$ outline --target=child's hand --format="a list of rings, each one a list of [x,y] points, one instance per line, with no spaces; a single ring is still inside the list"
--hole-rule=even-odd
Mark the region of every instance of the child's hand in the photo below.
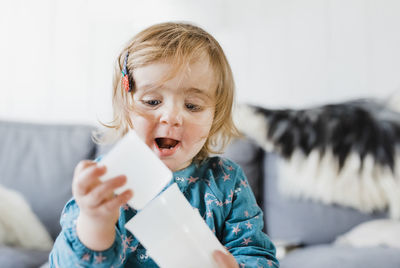
[[[80,213],[86,217],[91,218],[96,221],[97,224],[106,225],[114,225],[119,217],[119,207],[124,204],[130,199],[132,195],[131,191],[128,190],[118,196],[114,196],[114,190],[126,184],[126,177],[122,175],[101,183],[99,178],[106,173],[106,167],[102,166],[98,166],[95,162],[89,161],[82,161],[76,166],[73,182],[72,189],[74,197],[80,209]]]
[[[105,166],[98,166],[95,162],[83,160],[79,163],[75,170],[72,186],[73,195],[80,209],[80,213],[77,220],[77,232],[80,239],[86,246],[94,250],[102,250],[106,249],[114,242],[115,236],[115,228],[114,226],[118,219],[119,215],[119,208],[129,200],[132,196],[132,191],[127,190],[117,196],[114,196],[114,190],[126,184],[126,176],[121,175],[103,182],[98,178],[105,174],[106,170]]]
[[[234,257],[230,253],[226,254],[223,252],[219,250],[215,250],[217,251],[214,251],[213,256],[217,263],[220,268],[239,268],[239,266]]]

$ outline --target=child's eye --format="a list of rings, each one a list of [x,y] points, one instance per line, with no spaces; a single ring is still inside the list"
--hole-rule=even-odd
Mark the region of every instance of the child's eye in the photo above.
[[[159,100],[143,100],[142,102],[147,105],[150,106],[156,106],[160,104],[162,102]]]
[[[187,109],[194,112],[201,111],[202,107],[201,106],[190,103],[186,103],[185,105]]]

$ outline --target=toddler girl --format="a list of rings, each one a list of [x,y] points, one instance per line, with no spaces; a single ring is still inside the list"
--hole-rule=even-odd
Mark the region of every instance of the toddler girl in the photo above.
[[[132,128],[173,173],[171,184],[176,182],[192,206],[197,208],[210,228],[231,254],[216,251],[213,256],[221,267],[279,267],[275,255],[275,247],[262,231],[263,223],[262,211],[257,205],[244,173],[238,165],[220,157],[208,157],[210,153],[219,152],[237,132],[232,122],[231,114],[234,91],[234,82],[229,64],[218,42],[209,34],[200,28],[189,24],[177,23],[165,23],[151,26],[134,37],[120,54],[114,78],[113,99],[114,119],[108,127],[108,131],[101,136],[101,142],[119,139]],[[146,253],[145,249],[133,235],[123,227],[137,212],[125,204],[135,194],[128,190],[114,197],[113,192],[126,182],[126,177],[122,175],[102,183],[99,179],[107,169],[91,161],[81,161],[76,168],[72,186],[74,198],[66,204],[60,220],[62,228],[50,256],[50,267],[158,267]]]

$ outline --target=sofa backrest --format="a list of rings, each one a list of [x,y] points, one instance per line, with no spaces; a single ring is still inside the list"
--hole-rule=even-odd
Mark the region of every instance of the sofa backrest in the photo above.
[[[66,125],[40,124],[0,121],[0,184],[22,193],[31,206],[33,211],[43,223],[54,239],[60,231],[59,219],[64,205],[72,197],[71,186],[75,166],[82,159],[93,159],[96,153],[96,146],[91,139],[91,133],[94,127],[83,125]]]

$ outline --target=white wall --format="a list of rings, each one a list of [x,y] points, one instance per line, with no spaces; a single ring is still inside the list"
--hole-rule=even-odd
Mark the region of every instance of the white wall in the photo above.
[[[220,41],[231,63],[236,79],[238,100],[270,107],[298,107],[359,97],[386,97],[400,86],[400,0],[282,0],[206,0],[198,1],[176,0],[67,0],[0,0],[0,119],[11,119],[47,122],[87,122],[94,123],[98,120],[109,120],[111,116],[110,102],[112,74],[116,55],[128,39],[140,30],[154,23],[169,20],[186,20],[198,24],[210,32]]]

